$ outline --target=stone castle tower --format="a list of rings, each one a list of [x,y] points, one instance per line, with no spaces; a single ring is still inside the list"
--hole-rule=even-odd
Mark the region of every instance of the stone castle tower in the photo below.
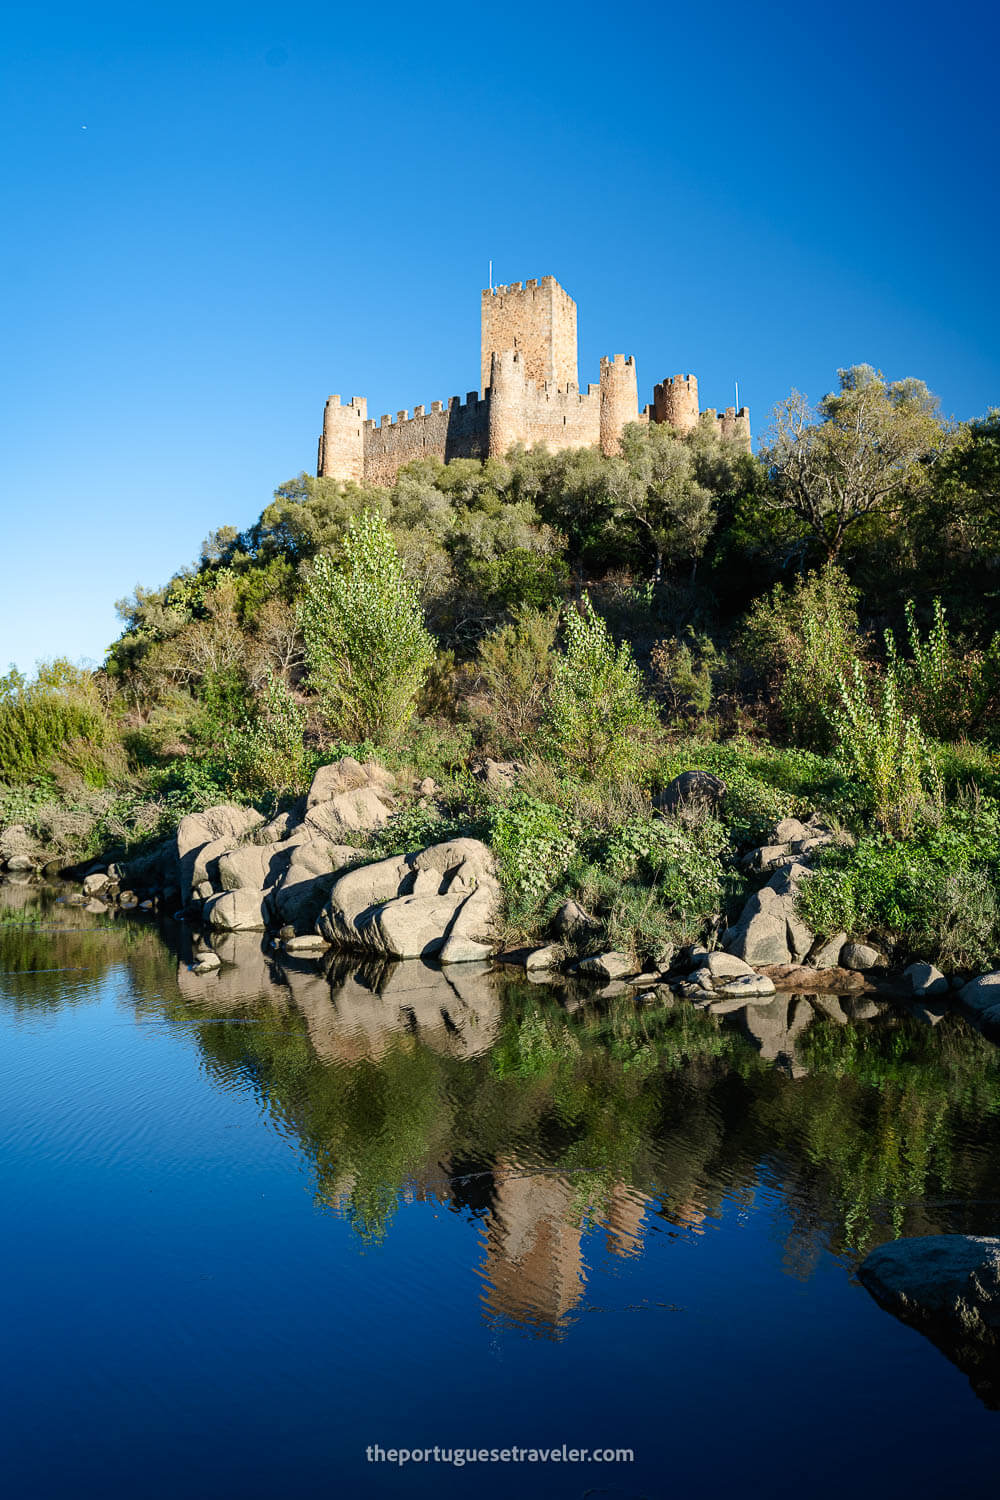
[[[379,424],[368,418],[366,397],[354,397],[344,406],[337,394],[327,400],[319,446],[317,475],[339,480],[391,485],[400,467],[423,455],[442,459],[502,457],[513,445],[544,445],[551,451],[577,447],[599,447],[606,456],[617,452],[624,427],[631,422],[666,422],[683,434],[702,422],[715,424],[719,433],[749,451],[751,438],[748,408],[699,411],[697,379],[692,375],[676,375],[655,386],[653,403],[640,411],[634,358],[618,354],[601,358],[599,383],[578,387],[577,306],[552,275],[543,278],[484,290],[481,295],[481,390],[442,402],[382,416]]]

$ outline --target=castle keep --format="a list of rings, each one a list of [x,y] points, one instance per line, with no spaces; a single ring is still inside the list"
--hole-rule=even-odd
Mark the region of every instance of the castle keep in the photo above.
[[[619,354],[601,358],[599,383],[580,388],[578,381],[576,304],[551,275],[541,279],[483,290],[481,297],[481,390],[440,402],[381,417],[379,424],[367,416],[367,398],[354,396],[346,406],[335,394],[326,403],[317,467],[318,476],[389,486],[403,465],[425,455],[442,459],[502,457],[515,443],[528,447],[544,444],[550,451],[579,447],[599,447],[606,456],[616,453],[624,426],[631,422],[667,422],[683,433],[706,421],[750,451],[749,409],[699,412],[697,381],[693,375],[676,375],[655,386],[652,403],[639,410],[635,359]]]

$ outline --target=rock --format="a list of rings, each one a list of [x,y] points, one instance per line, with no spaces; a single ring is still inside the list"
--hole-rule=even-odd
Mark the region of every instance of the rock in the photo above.
[[[10,863],[12,859],[31,855],[34,850],[34,842],[25,825],[15,823],[9,825],[0,832],[0,863],[7,863],[8,868],[16,868]]]
[[[272,844],[283,843],[291,839],[302,821],[305,811],[304,803],[301,798],[296,807],[276,815],[259,830],[257,836],[261,842]]]
[[[294,844],[283,876],[273,891],[272,904],[278,920],[301,934],[313,931],[320,912],[329,896],[339,871],[358,862],[359,852],[351,846],[335,844],[323,837]]]
[[[13,854],[6,860],[6,867],[9,871],[17,873],[24,873],[33,871],[35,868],[35,860],[30,856],[26,854]]]
[[[402,959],[440,955],[442,963],[466,962],[487,957],[496,950],[491,929],[500,909],[500,887],[495,877],[493,857],[487,847],[477,840],[459,839],[432,846],[418,853],[381,861],[353,870],[335,880],[317,923],[318,931],[333,944]]]
[[[428,797],[433,795],[437,791],[437,786],[433,778],[427,777],[420,781],[417,789],[420,795]]]
[[[329,948],[327,941],[318,934],[307,934],[284,937],[281,944],[284,951],[290,954],[321,954]]]
[[[840,932],[824,942],[809,958],[810,965],[820,969],[840,968],[840,954],[847,940],[847,932]]]
[[[597,978],[612,980],[619,979],[633,972],[635,967],[632,961],[625,954],[615,951],[598,954],[579,959],[574,966],[574,971]]]
[[[868,945],[850,942],[844,945],[840,952],[839,961],[840,966],[849,970],[863,972],[875,967],[880,963],[881,956],[877,950]]]
[[[915,962],[904,970],[904,980],[908,981],[913,994],[924,998],[946,994],[949,990],[948,978],[937,968],[928,962]]]
[[[221,967],[221,960],[218,955],[209,949],[196,955],[196,960],[191,966],[191,971],[195,974],[204,974],[213,972]]]
[[[962,1005],[974,1012],[986,1012],[1000,1004],[1000,971],[994,971],[979,976],[962,987],[959,996]]]
[[[977,1019],[983,1034],[989,1041],[1000,1042],[1000,1003],[987,1010],[978,1013]]]
[[[189,814],[180,820],[175,837],[175,845],[180,874],[180,888],[182,905],[188,905],[194,885],[211,876],[204,861],[196,876],[195,869],[199,854],[211,842],[218,846],[217,853],[234,846],[250,832],[264,823],[262,815],[255,810],[230,804],[223,804],[198,813]]]
[[[518,777],[524,770],[523,763],[516,761],[498,761],[487,758],[476,769],[476,774],[489,787],[497,791],[507,790],[514,785]]]
[[[371,832],[388,822],[391,809],[372,787],[362,787],[355,790],[344,792],[311,806],[306,815],[305,826],[315,834],[327,837],[334,842],[344,842],[344,835],[353,832]]]
[[[552,921],[553,930],[561,936],[578,936],[595,928],[597,924],[581,905],[574,900],[568,900],[556,912]]]
[[[955,1332],[967,1333],[978,1325],[983,1331],[1000,1332],[1000,1238],[955,1234],[944,1234],[901,1239],[881,1246],[870,1252],[858,1269],[859,1280],[881,1305],[909,1321],[939,1321],[953,1325]]]
[[[470,838],[458,838],[433,845],[408,857],[416,871],[436,871],[442,874],[464,871],[465,876],[496,878],[496,867],[494,858],[488,846],[478,840]]]
[[[701,804],[713,808],[719,805],[724,797],[727,789],[726,785],[721,779],[701,769],[682,772],[669,783],[652,802],[654,806],[665,812],[675,812],[683,804]]]
[[[751,973],[723,979],[716,984],[716,993],[728,998],[739,998],[741,1003],[760,1000],[768,1000],[776,994],[775,985],[768,977]]]
[[[814,937],[795,912],[795,895],[799,881],[811,873],[807,867],[797,862],[778,871],[761,890],[749,898],[737,923],[725,933],[723,944],[727,951],[743,959],[751,966],[787,964],[794,958],[802,958],[812,945]]]
[[[525,961],[525,968],[528,973],[535,972],[547,971],[557,967],[561,957],[561,949],[556,945],[549,945],[529,951]]]
[[[106,872],[94,872],[85,877],[82,884],[82,891],[85,896],[99,896],[110,884],[110,878]]]
[[[787,864],[793,863],[795,858],[789,844],[776,844],[759,847],[746,856],[742,862],[745,867],[759,873],[771,873]]]
[[[318,768],[312,780],[306,800],[306,811],[317,805],[330,800],[346,791],[356,789],[366,785],[366,778],[363,766],[354,757],[343,757],[338,761]]]
[[[261,889],[242,888],[238,890],[224,892],[214,896],[205,903],[203,918],[212,928],[227,931],[252,931],[263,930],[268,924],[267,893]]]
[[[774,840],[776,844],[788,844],[815,836],[814,831],[795,818],[790,817],[779,820],[774,831]]]
[[[754,975],[754,970],[748,963],[732,954],[722,951],[714,951],[707,954],[703,966],[714,979],[720,979],[741,976]],[[774,986],[771,985],[770,993],[774,993]]]
[[[219,856],[217,863],[218,881],[223,890],[233,890],[248,887],[258,889],[270,889],[284,879],[296,847],[310,841],[307,832],[303,829],[296,831],[292,838],[279,843],[245,845],[227,851]]]

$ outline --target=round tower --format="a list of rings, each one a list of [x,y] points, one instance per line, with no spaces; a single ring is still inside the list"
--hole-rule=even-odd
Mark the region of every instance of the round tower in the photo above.
[[[654,387],[653,420],[660,423],[668,423],[682,433],[689,432],[697,426],[699,418],[698,391],[697,378],[693,375],[678,374],[665,380]]]
[[[637,377],[634,358],[619,354],[612,357],[602,357],[600,367],[600,448],[605,457],[619,453],[621,435],[626,424],[638,421]]]
[[[523,362],[519,350],[492,352],[489,387],[488,457],[503,458],[511,447],[523,439],[525,434],[525,379]]]
[[[325,404],[323,428],[319,443],[317,470],[318,477],[331,477],[341,482],[362,481],[364,477],[364,444],[363,431],[367,416],[367,399],[362,397],[353,397],[348,405],[342,407],[339,395],[331,395]]]

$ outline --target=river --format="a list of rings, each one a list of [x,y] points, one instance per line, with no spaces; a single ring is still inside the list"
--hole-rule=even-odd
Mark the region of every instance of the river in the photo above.
[[[1000,1391],[988,1370],[960,1368],[926,1338],[880,1309],[854,1276],[866,1249],[899,1233],[997,1233],[1000,1218],[1000,1053],[954,1015],[931,1027],[901,1007],[787,997],[720,1019],[692,1008],[613,997],[582,1005],[577,992],[496,975],[485,966],[404,964],[383,972],[279,959],[250,933],[231,940],[216,974],[191,973],[190,933],[169,923],[89,913],[63,903],[58,890],[9,880],[0,886],[0,1162],[2,1166],[2,1483],[11,1499],[274,1500],[288,1496],[636,1497],[977,1495],[993,1485],[1000,1455]],[[380,1453],[431,1449],[401,1464]],[[604,1460],[571,1458],[581,1449],[612,1450]],[[455,1450],[497,1450],[458,1465]]]

